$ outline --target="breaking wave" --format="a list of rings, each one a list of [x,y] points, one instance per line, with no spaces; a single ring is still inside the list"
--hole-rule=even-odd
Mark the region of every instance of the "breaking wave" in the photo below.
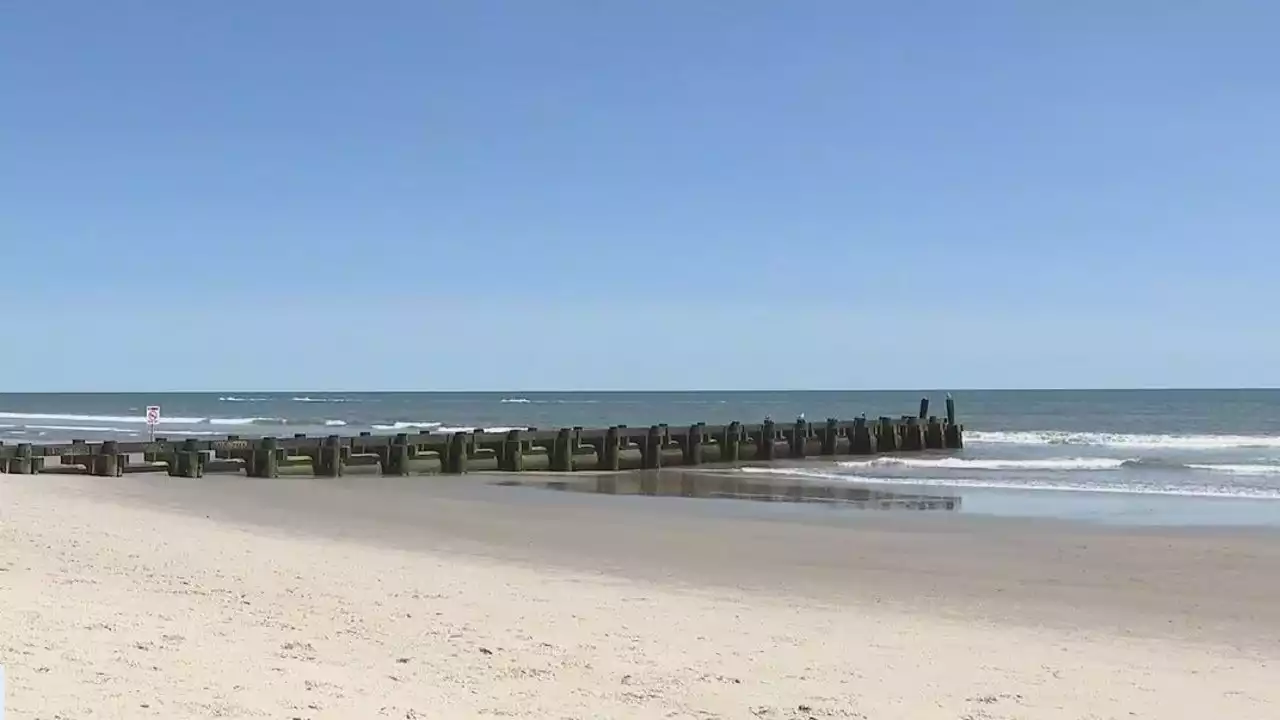
[[[117,424],[146,424],[145,414],[133,415],[108,415],[6,412],[0,411],[0,419],[19,421],[42,421]],[[258,425],[280,425],[287,424],[286,419],[261,417],[231,418],[205,417],[171,417],[162,415],[159,421],[159,425],[199,425],[203,424],[225,426]],[[30,426],[30,423],[23,422],[24,425]]]
[[[869,460],[840,462],[840,466],[852,469],[893,467],[951,469],[996,470],[1107,470],[1121,468],[1127,461],[1122,459],[1102,458],[1057,458],[1026,460],[984,459],[969,459],[952,457],[932,458],[881,457]]]
[[[399,421],[388,423],[373,423],[370,427],[377,430],[398,430],[421,429],[439,429],[442,423],[436,422],[410,421]]]
[[[969,478],[856,476],[803,468],[771,467],[744,467],[736,470],[741,473],[799,477],[850,482],[857,484],[891,485],[901,487],[936,487],[1020,490],[1040,490],[1100,493],[1280,500],[1280,487],[1243,485],[1234,482],[1229,484],[1199,483],[1163,483],[1146,480],[1130,482],[1121,485],[1091,483],[1085,479],[1088,475],[1060,475],[1051,480],[1027,481]]]
[[[1096,457],[1017,459],[942,457],[922,458],[895,457],[839,462],[839,466],[852,471],[896,468],[989,471],[1100,471],[1134,469],[1172,471],[1195,471],[1242,475],[1280,475],[1280,464],[1196,463],[1183,463],[1157,458],[1135,458],[1131,459]]]
[[[1258,435],[1229,435],[1195,434],[1191,435],[1110,433],[1055,431],[966,431],[964,438],[966,443],[979,444],[1048,445],[1067,445],[1136,448],[1202,450],[1242,448],[1280,448],[1280,436]]]

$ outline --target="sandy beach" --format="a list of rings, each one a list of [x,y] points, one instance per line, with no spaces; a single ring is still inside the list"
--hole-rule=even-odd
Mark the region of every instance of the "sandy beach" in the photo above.
[[[1210,529],[1132,529],[907,513],[857,513],[760,503],[596,496],[492,486],[481,477],[315,480],[28,477],[0,475],[0,661],[7,667],[9,720],[33,718],[825,718],[1019,719],[1026,718],[1272,718],[1280,716],[1276,663],[1280,656],[1280,539],[1272,532]]]

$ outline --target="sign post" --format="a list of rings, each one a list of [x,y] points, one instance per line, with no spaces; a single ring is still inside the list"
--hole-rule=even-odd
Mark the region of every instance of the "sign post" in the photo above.
[[[148,427],[150,441],[154,441],[154,437],[155,427],[160,423],[160,406],[146,406],[146,423]]]

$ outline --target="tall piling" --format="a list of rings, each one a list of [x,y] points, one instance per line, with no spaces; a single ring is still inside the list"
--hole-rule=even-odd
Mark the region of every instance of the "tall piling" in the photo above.
[[[642,465],[644,469],[659,469],[662,465],[662,455],[664,435],[661,425],[652,425],[649,429],[642,448]]]
[[[391,476],[408,476],[410,472],[410,464],[411,450],[408,433],[397,433],[393,438],[387,452],[387,460],[384,466],[384,474]]]
[[[279,448],[279,442],[277,438],[268,436],[261,439],[255,447],[250,456],[250,465],[247,469],[247,474],[253,477],[264,478],[277,478],[279,474],[279,465],[282,453]]]
[[[839,438],[839,421],[834,418],[828,418],[822,431],[821,444],[821,455],[826,456],[836,455]]]
[[[117,477],[122,475],[125,459],[119,454],[119,445],[117,441],[109,440],[103,442],[99,448],[99,452],[91,457],[89,470],[91,475],[103,477]]]
[[[855,420],[850,441],[850,453],[857,455],[868,455],[874,453],[877,449],[874,440],[874,436],[864,414]]]
[[[611,471],[619,471],[621,463],[621,445],[620,430],[618,426],[610,426],[606,431],[601,450],[598,455],[600,468]]]
[[[521,429],[513,429],[508,431],[503,442],[500,464],[500,469],[511,472],[521,472],[523,468],[523,459],[524,451]]]
[[[928,418],[924,433],[926,449],[943,449],[945,446],[945,435],[943,425],[935,415]]]
[[[724,428],[721,439],[722,448],[720,461],[735,464],[740,462],[740,458],[742,435],[742,427],[739,422],[733,421]]]
[[[776,441],[777,433],[774,421],[770,419],[766,419],[762,424],[760,431],[758,448],[756,458],[757,460],[772,461],[776,459]]]
[[[924,449],[924,439],[918,417],[908,417],[902,428],[902,440],[901,449],[905,451],[918,451]]]
[[[947,421],[944,433],[944,440],[946,449],[963,449],[963,434],[962,427],[956,423],[956,412],[954,398],[948,393],[946,397],[946,415]]]
[[[343,473],[344,468],[343,447],[339,435],[331,435],[323,439],[319,452],[314,460],[315,474],[320,477],[340,477]]]
[[[807,446],[809,437],[808,424],[803,418],[797,418],[792,428],[789,440],[789,456],[792,458],[804,458],[807,452]]]
[[[703,454],[703,426],[700,422],[689,426],[681,447],[683,460],[685,465],[694,466],[702,464]]]
[[[18,443],[14,450],[14,455],[8,460],[8,472],[12,474],[36,474],[39,470],[37,461],[34,455],[33,446],[29,443]]]
[[[204,476],[207,455],[200,450],[199,443],[193,438],[186,438],[168,461],[168,471],[171,476],[189,478],[199,478]]]
[[[468,450],[468,432],[455,432],[450,437],[445,460],[445,473],[460,474],[467,472]]]
[[[569,428],[560,428],[553,442],[551,458],[551,470],[559,472],[573,472],[573,430]]]
[[[890,418],[886,416],[882,416],[879,420],[876,436],[876,452],[896,452],[899,448],[898,436],[896,423]]]

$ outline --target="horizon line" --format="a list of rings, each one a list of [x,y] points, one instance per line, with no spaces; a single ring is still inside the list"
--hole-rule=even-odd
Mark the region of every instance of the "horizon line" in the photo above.
[[[0,390],[0,395],[210,395],[260,394],[305,396],[309,394],[335,395],[340,394],[505,394],[514,396],[520,394],[666,394],[721,393],[885,393],[920,392],[1151,392],[1167,391],[1188,392],[1223,391],[1280,391],[1279,386],[1102,386],[1098,387],[983,387],[923,388],[768,388],[746,389],[740,388],[700,389],[684,388],[662,389],[456,389],[441,390],[421,389],[292,389],[225,389],[111,390]]]

